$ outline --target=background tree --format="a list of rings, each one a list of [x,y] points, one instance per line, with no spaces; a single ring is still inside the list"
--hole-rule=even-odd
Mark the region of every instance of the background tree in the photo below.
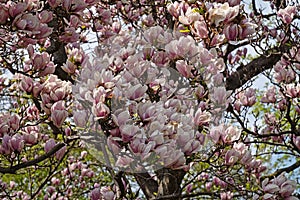
[[[299,102],[300,94],[299,75],[300,65],[299,22],[299,1],[188,1],[146,0],[142,1],[60,0],[22,0],[2,1],[0,3],[0,59],[1,67],[0,160],[0,198],[7,199],[200,199],[299,199],[300,135],[299,119],[300,111]],[[267,78],[266,87],[254,87],[253,82],[257,76]]]

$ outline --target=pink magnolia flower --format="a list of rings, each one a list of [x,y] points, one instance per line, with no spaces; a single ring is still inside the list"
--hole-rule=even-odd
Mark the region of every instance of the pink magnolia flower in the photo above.
[[[100,188],[96,188],[92,190],[90,194],[90,196],[91,200],[100,200],[102,197],[102,195],[100,191]]]
[[[55,8],[60,4],[62,0],[48,0],[48,4],[53,8]]]
[[[205,187],[209,192],[211,188],[212,188],[213,184],[212,182],[206,182]]]
[[[297,84],[287,84],[285,90],[286,93],[289,97],[294,98],[299,97],[300,95],[300,86],[299,84],[295,85]]]
[[[12,3],[9,7],[9,13],[12,18],[13,16],[13,18],[22,13],[28,8],[28,4],[24,2],[19,2],[16,4],[17,3]]]
[[[223,136],[222,138],[224,143],[231,143],[239,139],[241,134],[241,133],[240,129],[239,131],[237,127],[229,126],[230,127],[226,128],[225,133],[221,136]]]
[[[143,121],[151,121],[151,119],[153,119],[157,114],[156,106],[149,103],[144,103],[146,104],[139,104],[138,111],[139,116],[140,116]]]
[[[100,102],[96,104],[94,103],[92,107],[92,113],[94,114],[95,118],[95,120],[102,119],[106,117],[107,117],[110,112],[110,111],[109,107],[105,104],[101,102]]]
[[[24,14],[20,17],[18,19],[18,17],[14,20],[13,24],[15,24],[17,28],[24,30],[28,30],[34,32],[32,33],[36,33],[33,31],[35,31],[39,28],[40,22],[37,16],[33,15],[29,13],[28,14]]]
[[[56,144],[55,140],[51,138],[51,139],[48,140],[45,144],[44,149],[46,153],[47,153],[53,149]]]
[[[240,4],[241,0],[228,0],[228,2],[231,7],[236,6]]]
[[[24,146],[24,141],[21,135],[19,134],[15,134],[10,140],[10,144],[13,151],[21,152]]]
[[[38,39],[47,38],[45,37],[51,36],[49,35],[53,32],[53,28],[48,27],[48,25],[44,24],[40,24],[40,25],[38,29],[35,34],[35,37]]]
[[[65,10],[68,11],[70,10],[72,2],[72,0],[62,0],[62,5]]]
[[[11,129],[15,131],[19,129],[20,123],[20,116],[15,114],[11,114],[9,118],[9,121],[8,122]]]
[[[76,126],[81,127],[85,127],[88,119],[87,118],[88,116],[86,111],[84,110],[80,111],[73,111],[74,123],[75,121]]]
[[[39,19],[41,23],[46,23],[50,22],[53,18],[53,13],[50,11],[44,10],[40,13],[39,14]]]
[[[227,92],[225,87],[216,87],[213,92],[212,97],[211,97],[213,102],[217,105],[222,106],[227,104]]]
[[[164,31],[162,27],[158,26],[154,26],[156,27],[152,27],[148,29],[147,29],[143,35],[145,39],[145,40],[151,44],[156,45],[161,38],[162,40],[163,35],[163,31]]]
[[[225,155],[225,164],[229,165],[233,165],[238,161],[241,154],[237,151],[233,149],[232,149],[228,151],[227,151]]]
[[[176,18],[178,18],[180,14],[180,9],[179,4],[176,0],[174,3],[171,3],[167,5],[167,9],[170,14]]]
[[[300,136],[298,136],[294,138],[294,143],[299,150],[300,150]]]
[[[107,143],[108,147],[112,152],[115,156],[116,155],[120,153],[121,149],[121,147],[116,138],[116,137],[109,136],[107,139]]]
[[[126,93],[128,99],[133,100],[138,100],[142,99],[144,95],[145,95],[148,88],[146,85],[142,86],[141,84],[136,84],[138,85],[135,85],[129,88],[129,89]]]
[[[56,178],[57,177],[52,177],[51,179],[51,183],[54,185],[59,185],[60,183],[60,179]]]
[[[74,74],[76,72],[77,66],[73,63],[68,60],[67,61],[67,62],[63,64],[62,69],[69,74]]]
[[[225,127],[222,125],[218,125],[220,126],[214,127],[210,130],[209,136],[214,143],[219,143],[221,141],[221,137]]]
[[[33,85],[33,87],[32,92],[34,97],[37,97],[42,90],[43,89],[43,85],[38,82],[34,82]]]
[[[38,140],[37,141],[37,137],[33,134],[28,134],[27,133],[23,134],[23,136],[24,141],[27,145],[31,145],[36,144]]]
[[[129,120],[130,116],[128,111],[125,111],[121,112],[117,112],[113,114],[112,113],[112,118],[114,122],[117,126],[119,126],[123,125]]]
[[[206,111],[202,111],[202,109],[198,109],[196,113],[195,114],[194,121],[195,125],[200,126],[208,123],[208,121],[209,123],[211,119],[211,115],[210,113]]]
[[[65,102],[61,100],[53,104],[51,108],[51,120],[52,120],[54,125],[58,127],[61,127],[63,123],[67,117],[68,116],[68,112],[65,107]]]
[[[233,198],[233,193],[229,191],[227,192],[223,192],[220,194],[221,200],[229,200]]]
[[[238,96],[239,99],[242,104],[242,105],[246,106],[250,106],[254,105],[256,101],[255,90],[256,89],[250,88],[246,90],[239,93]]]
[[[73,27],[68,27],[64,30],[66,31],[58,38],[62,41],[66,43],[72,43],[78,41],[79,41],[80,37],[79,33],[77,33],[75,28]]]
[[[185,154],[186,155],[192,155],[192,154],[197,152],[199,149],[201,145],[199,141],[190,139],[183,148],[182,150]]]
[[[290,197],[297,187],[297,183],[296,182],[291,180],[288,180],[286,181],[280,185],[280,190],[279,192],[282,197]]]
[[[112,25],[112,29],[115,33],[119,33],[121,29],[121,23],[119,22],[113,22]]]
[[[167,44],[165,47],[166,52],[168,53],[171,59],[182,58],[189,57],[193,57],[197,54],[198,50],[197,46],[195,44],[195,40],[190,36],[183,36],[178,39],[179,40],[174,40]]]
[[[163,51],[158,51],[160,52],[155,53],[153,57],[152,56],[152,61],[159,67],[163,67],[167,66],[170,60],[167,53]]]
[[[214,8],[212,8],[208,10],[209,14],[209,18],[211,22],[212,23],[214,23],[218,27],[221,22],[228,23],[235,19],[235,18],[239,13],[239,6],[230,7],[228,3],[227,2],[223,4],[219,4]]]
[[[287,66],[284,62],[284,61],[281,60],[275,64],[274,69],[276,73],[275,74],[275,80],[276,78],[277,82],[281,82],[290,83],[295,80],[296,76],[294,71]]]
[[[241,163],[245,165],[246,165],[252,161],[253,159],[253,158],[250,151],[247,151],[242,157],[240,160]]]
[[[26,76],[22,76],[22,79],[20,83],[20,88],[24,91],[30,93],[32,91],[33,87],[33,81],[30,77]]]
[[[191,65],[189,65],[185,62],[187,61],[182,60],[178,60],[177,62],[176,60],[176,68],[180,74],[181,74],[185,77],[188,78],[193,77],[191,70],[193,69],[193,66]]]
[[[117,166],[121,168],[126,168],[130,166],[130,165],[134,160],[134,159],[126,155],[122,156],[119,156],[115,164]]]
[[[7,21],[9,17],[9,13],[7,7],[5,7],[5,6],[1,4],[0,7],[0,24],[5,24]]]
[[[127,124],[129,125],[124,125],[120,127],[121,137],[122,135],[122,141],[125,142],[125,143],[130,141],[136,134],[139,130],[140,129],[136,126],[132,125]]]
[[[194,24],[192,31],[199,37],[203,39],[203,38],[207,38],[208,36],[208,31],[207,26],[205,21],[195,21]]]
[[[50,57],[48,53],[46,52],[41,53],[43,54],[35,54],[32,60],[32,64],[34,69],[36,70],[40,70],[45,68],[50,61]]]
[[[243,20],[245,21],[242,21],[240,25],[242,28],[243,29],[239,28],[239,37],[240,39],[244,39],[250,36],[256,32],[256,28],[258,27],[256,24],[252,23],[247,20]]]
[[[199,21],[201,19],[201,15],[197,12],[193,12],[195,11],[190,7],[188,7],[187,11],[183,13],[182,11],[181,14],[178,19],[180,20],[178,21],[185,25],[189,25],[196,21]]]
[[[230,41],[236,41],[239,37],[239,33],[242,32],[241,27],[237,24],[229,24],[225,25],[225,26],[223,30],[223,32],[226,38]]]
[[[131,141],[130,146],[131,149],[134,154],[141,157],[142,161],[150,156],[150,151],[154,149],[155,145],[156,145],[154,141],[149,141],[151,142],[146,143],[145,139],[137,138],[135,138],[135,139]]]
[[[105,186],[106,187],[101,187],[101,188],[100,190],[104,200],[113,200],[115,199],[115,195],[114,193],[109,187]]]
[[[63,2],[68,1],[66,2],[71,1],[71,4],[70,11],[75,12],[79,12],[83,10],[87,7],[87,5],[84,0],[63,0]]]
[[[261,99],[261,102],[266,103],[275,103],[276,101],[276,96],[275,98],[276,93],[275,89],[277,88],[274,87],[270,87],[272,88],[268,88],[268,89]]]
[[[65,154],[67,149],[67,147],[65,146],[63,147],[56,152],[55,155],[55,156],[57,160],[61,160]]]
[[[296,13],[296,7],[294,6],[287,6],[286,8],[282,9],[279,10],[277,14],[285,24],[290,24],[292,21]]]

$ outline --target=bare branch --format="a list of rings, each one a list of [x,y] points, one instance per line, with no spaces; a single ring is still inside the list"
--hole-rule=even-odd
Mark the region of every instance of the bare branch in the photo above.
[[[277,170],[273,173],[269,175],[261,177],[261,180],[264,180],[266,178],[271,178],[279,176],[280,174],[284,172],[288,173],[291,172],[296,169],[300,167],[300,160],[299,160],[290,166],[283,168],[281,168]]]
[[[16,172],[17,171],[23,168],[24,168],[35,165],[36,164],[43,161],[44,160],[48,158],[54,154],[63,147],[66,145],[64,143],[60,143],[55,146],[49,152],[45,154],[40,156],[37,158],[33,160],[28,161],[14,166],[6,168],[0,167],[0,173],[7,174],[5,173],[11,174],[15,174]]]
[[[248,81],[250,80],[257,75],[268,69],[271,69],[281,58],[281,54],[275,54],[275,53],[268,56],[263,55],[253,60],[249,63],[246,65],[238,67],[237,70],[227,77],[226,82],[226,89],[229,90],[234,90],[242,86]]]

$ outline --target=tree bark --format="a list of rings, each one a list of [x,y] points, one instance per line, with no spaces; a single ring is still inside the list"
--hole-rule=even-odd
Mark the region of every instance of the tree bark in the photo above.
[[[157,198],[155,199],[174,200],[180,200],[181,198],[181,190],[180,186],[182,181],[185,174],[185,171],[183,170],[174,170],[166,168],[164,168],[157,171],[158,181],[158,191]]]
[[[151,177],[149,173],[145,172],[146,173],[138,173],[134,175],[137,182],[145,195],[147,199],[155,199],[156,194],[158,190],[158,183]]]
[[[226,79],[226,89],[229,90],[234,90],[241,87],[242,86],[248,81],[259,74],[268,69],[271,69],[281,58],[281,54],[272,54],[268,56],[263,55],[253,60],[249,63],[246,65],[238,67],[236,71],[230,74]]]

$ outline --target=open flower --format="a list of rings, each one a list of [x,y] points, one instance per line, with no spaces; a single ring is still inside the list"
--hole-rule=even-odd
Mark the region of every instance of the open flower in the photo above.
[[[296,13],[296,7],[294,6],[287,6],[286,8],[282,9],[279,10],[277,15],[278,15],[285,24],[290,24],[292,21]]]

